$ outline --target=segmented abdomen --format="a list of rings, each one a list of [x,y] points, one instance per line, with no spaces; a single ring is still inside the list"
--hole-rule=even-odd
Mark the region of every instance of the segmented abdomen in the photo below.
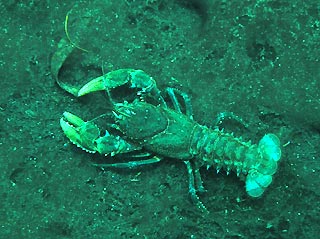
[[[194,128],[191,140],[190,151],[202,164],[208,167],[214,166],[219,171],[222,167],[229,173],[231,170],[236,172],[238,176],[242,173],[247,176],[246,181],[246,185],[247,191],[250,196],[256,197],[260,196],[264,192],[265,188],[269,186],[272,181],[272,175],[277,171],[277,163],[281,156],[280,143],[278,138],[272,134],[267,134],[260,140],[258,145],[243,141],[239,138],[234,137],[232,134],[226,133],[218,129],[210,129],[204,126],[199,125]]]
[[[240,172],[247,173],[249,164],[247,166],[246,154],[249,150],[251,146],[251,151],[254,149],[255,145],[253,145],[249,142],[244,142],[230,134],[226,133],[217,129],[212,130],[204,126],[200,126],[194,129],[191,145],[191,153],[204,162],[207,166],[215,166],[219,170],[222,168],[226,169],[228,173],[231,170],[236,170],[239,174]]]

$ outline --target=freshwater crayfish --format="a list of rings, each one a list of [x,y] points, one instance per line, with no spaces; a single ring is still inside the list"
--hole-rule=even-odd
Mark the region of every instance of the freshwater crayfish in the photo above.
[[[281,152],[279,139],[273,134],[267,134],[256,144],[245,142],[240,138],[235,137],[231,134],[217,128],[212,129],[199,124],[193,120],[191,103],[188,95],[174,88],[168,88],[162,92],[158,89],[155,81],[142,70],[121,69],[107,73],[89,82],[78,91],[77,96],[82,96],[97,91],[105,90],[113,106],[111,117],[112,123],[108,123],[108,129],[104,136],[100,136],[100,130],[93,121],[96,120],[85,121],[73,114],[65,112],[60,120],[60,124],[64,133],[72,143],[90,153],[98,153],[111,156],[137,152],[146,152],[150,157],[143,160],[133,161],[126,163],[102,164],[95,164],[101,167],[133,167],[158,162],[164,157],[176,158],[184,161],[188,169],[189,181],[189,190],[192,199],[200,208],[205,209],[196,192],[204,191],[199,168],[205,165],[208,169],[212,167],[218,171],[222,169],[226,170],[227,174],[231,171],[244,178],[246,190],[250,197],[260,197],[272,182],[272,178],[276,171],[278,162],[281,156]],[[124,86],[134,90],[133,94],[121,96],[113,93]],[[165,93],[170,97],[172,107],[169,107],[164,97]],[[185,111],[181,107],[177,95],[183,100]]]

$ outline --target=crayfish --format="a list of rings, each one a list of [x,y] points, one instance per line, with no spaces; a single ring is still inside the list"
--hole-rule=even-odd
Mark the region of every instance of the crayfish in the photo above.
[[[266,134],[257,144],[253,144],[217,128],[210,128],[199,124],[193,119],[191,101],[187,94],[175,88],[168,88],[163,92],[159,90],[154,79],[141,70],[127,69],[121,69],[110,72],[91,81],[82,87],[77,93],[78,97],[97,91],[105,91],[112,105],[111,115],[112,123],[106,123],[108,128],[103,136],[93,120],[85,121],[73,114],[65,112],[60,120],[60,124],[64,133],[71,142],[90,153],[98,153],[108,156],[137,153],[138,157],[142,151],[144,158],[147,154],[148,158],[124,163],[94,164],[101,167],[134,167],[157,162],[166,157],[179,159],[186,164],[189,177],[189,190],[192,200],[201,208],[205,208],[196,194],[204,190],[199,169],[203,166],[208,169],[213,168],[218,171],[223,168],[227,173],[233,171],[245,180],[245,188],[250,197],[260,197],[270,184],[277,169],[277,165],[281,156],[280,142],[275,134]],[[119,97],[114,91],[124,86],[134,90],[134,93]],[[165,98],[165,93],[171,99],[170,107]],[[184,110],[180,104],[183,100]]]

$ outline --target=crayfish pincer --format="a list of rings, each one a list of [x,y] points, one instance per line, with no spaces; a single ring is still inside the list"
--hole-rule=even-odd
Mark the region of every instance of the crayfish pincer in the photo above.
[[[79,90],[78,96],[101,90],[106,91],[113,106],[110,122],[106,122],[107,128],[105,135],[101,135],[99,127],[94,123],[95,119],[86,121],[66,111],[60,121],[61,127],[70,141],[90,153],[98,152],[107,156],[126,154],[136,159],[141,155],[141,160],[123,163],[95,164],[97,166],[106,167],[130,168],[158,162],[164,157],[175,158],[184,162],[187,166],[189,178],[189,191],[193,200],[200,208],[205,209],[197,194],[204,190],[199,169],[203,166],[208,169],[213,168],[218,172],[223,168],[228,174],[232,171],[245,179],[245,185],[248,195],[252,197],[260,197],[272,181],[272,177],[276,173],[278,163],[281,157],[280,141],[275,134],[266,134],[257,144],[253,144],[217,128],[209,128],[194,121],[192,115],[191,101],[187,94],[175,88],[168,88],[162,92],[158,89],[154,80],[143,71],[130,69],[120,69],[93,80],[88,83]],[[112,99],[112,92],[117,88],[124,85],[136,90],[135,98],[129,102],[125,100],[121,101]],[[172,103],[165,102],[168,97]],[[180,103],[184,104],[184,113]]]

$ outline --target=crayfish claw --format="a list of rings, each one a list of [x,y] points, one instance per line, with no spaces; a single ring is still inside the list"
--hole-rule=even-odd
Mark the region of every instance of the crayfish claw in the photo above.
[[[60,119],[60,125],[63,131],[66,136],[72,143],[86,151],[91,153],[95,153],[97,150],[95,143],[95,141],[100,135],[100,131],[98,127],[94,124],[90,122],[86,122],[79,117],[73,114],[68,112],[64,112],[63,114],[63,118]]]
[[[63,116],[68,122],[70,124],[77,127],[81,126],[86,122],[83,120],[79,117],[69,112],[65,112],[64,111]]]
[[[79,142],[81,142],[81,140],[80,136],[77,131],[75,127],[74,127],[65,120],[62,117],[60,120],[60,125],[63,131],[66,136],[73,144],[78,145]]]
[[[98,77],[90,81],[81,88],[78,92],[78,97],[94,92],[104,90],[106,90],[106,86],[104,81],[105,79],[105,75]]]

